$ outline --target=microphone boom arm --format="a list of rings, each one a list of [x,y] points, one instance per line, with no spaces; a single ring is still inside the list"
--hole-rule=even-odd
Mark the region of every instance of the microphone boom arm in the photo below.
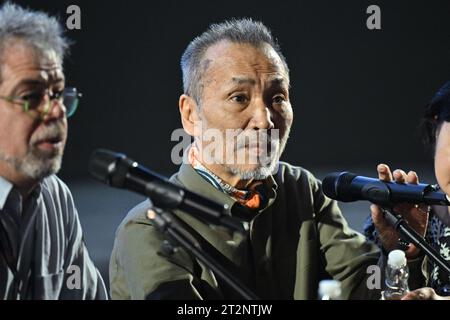
[[[221,279],[226,283],[245,300],[259,300],[259,297],[257,296],[238,279],[230,269],[233,264],[228,258],[224,256],[215,248],[206,241],[202,241],[202,245],[191,233],[193,231],[186,228],[188,228],[183,221],[182,221],[172,213],[153,206],[154,215],[147,217],[153,221],[157,229],[161,232],[172,239],[176,246],[180,246],[193,255],[210,269]],[[218,260],[217,257],[220,257],[221,264]]]
[[[395,214],[392,209],[383,207],[383,212],[387,221],[407,240],[423,251],[426,256],[440,267],[450,275],[450,263],[446,260],[427,243],[424,238],[417,233],[414,229],[410,227],[406,220],[403,219],[402,216]]]

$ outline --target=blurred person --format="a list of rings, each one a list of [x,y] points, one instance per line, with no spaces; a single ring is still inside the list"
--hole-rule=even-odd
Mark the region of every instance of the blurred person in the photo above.
[[[423,139],[427,148],[431,151],[434,156],[435,174],[440,187],[448,196],[450,192],[450,80],[438,90],[428,104],[421,125],[423,133]],[[450,218],[449,207],[441,206],[431,206],[421,213],[423,217],[428,217],[425,238],[433,247],[445,260],[450,261]],[[426,278],[426,282],[427,288],[423,288],[413,291],[404,297],[404,299],[444,299],[443,296],[450,300],[450,276],[432,261],[425,257],[423,267],[423,273]],[[369,239],[375,242],[381,247],[380,237],[373,223],[374,220],[378,218],[379,213],[376,207],[372,207],[372,214],[368,219],[364,227],[364,232]],[[406,173],[400,169],[393,172],[397,175],[405,177]],[[408,175],[415,175],[415,172],[409,172]]]
[[[107,295],[103,280],[90,258],[84,242],[79,218],[69,189],[55,174],[59,171],[67,136],[67,118],[74,113],[78,103],[78,94],[75,88],[66,88],[62,64],[64,55],[68,47],[67,40],[63,37],[61,26],[56,19],[42,12],[32,11],[7,2],[0,9],[0,299],[106,299]]]

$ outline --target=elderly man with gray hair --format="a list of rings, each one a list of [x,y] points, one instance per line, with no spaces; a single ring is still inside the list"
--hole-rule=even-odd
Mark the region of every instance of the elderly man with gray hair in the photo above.
[[[240,236],[221,227],[212,226],[180,210],[172,212],[189,226],[197,243],[203,248],[206,241],[217,249],[228,266],[232,266],[237,278],[259,297],[265,299],[317,299],[319,281],[332,278],[341,282],[342,299],[359,299],[380,298],[380,288],[369,285],[369,266],[377,265],[382,266],[384,259],[378,248],[348,226],[336,203],[324,195],[320,181],[303,168],[279,161],[286,144],[293,119],[293,110],[289,97],[290,79],[287,63],[278,45],[267,28],[262,23],[247,19],[238,19],[212,25],[189,44],[181,59],[184,92],[179,99],[179,110],[184,130],[195,140],[187,151],[185,161],[171,181],[217,202],[229,209],[228,214],[237,216],[234,208],[240,205],[248,208],[248,216],[238,216],[248,220],[250,228],[247,236]],[[110,263],[111,297],[119,299],[222,299],[242,298],[226,282],[186,250],[167,250],[167,242],[153,224],[152,203],[145,201],[133,209],[119,227]],[[410,264],[412,289],[423,284],[420,272],[421,256],[413,246],[407,254]],[[399,235],[379,216],[376,223],[387,251],[392,250]],[[379,165],[378,172],[380,179],[417,183],[417,175],[411,174],[406,177],[395,171],[393,178],[387,165]],[[228,139],[230,130],[239,134]],[[220,133],[211,140],[211,132]]]
[[[106,299],[107,295],[103,280],[90,258],[84,242],[79,218],[69,188],[54,175],[60,169],[63,152],[67,136],[67,120],[77,108],[79,95],[75,88],[66,88],[62,64],[64,55],[68,47],[67,41],[62,34],[62,28],[56,19],[44,13],[24,9],[14,4],[6,3],[0,9],[0,299]]]

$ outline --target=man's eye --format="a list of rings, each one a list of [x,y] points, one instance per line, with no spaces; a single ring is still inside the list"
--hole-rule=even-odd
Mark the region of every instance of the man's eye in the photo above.
[[[64,90],[57,90],[59,91],[54,91],[52,95],[52,98],[59,99],[61,99],[62,95],[63,97]]]
[[[243,103],[248,101],[248,99],[246,95],[236,95],[231,98],[232,101],[240,103]]]
[[[276,96],[273,98],[273,102],[277,104],[283,103],[283,102],[287,100],[283,97],[285,96]]]
[[[22,96],[21,95],[21,99],[27,101],[30,105],[30,107],[35,107],[39,105],[43,98],[44,94],[40,92],[31,92],[33,93],[26,94]]]

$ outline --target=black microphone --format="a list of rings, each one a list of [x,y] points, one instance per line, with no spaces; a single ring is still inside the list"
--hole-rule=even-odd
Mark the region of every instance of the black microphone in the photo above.
[[[114,187],[128,189],[139,193],[148,196],[156,207],[169,210],[174,209],[179,209],[188,213],[204,221],[217,225],[224,226],[241,233],[246,233],[247,229],[245,224],[226,213],[228,206],[219,204],[209,199],[187,190],[171,182],[165,177],[153,172],[127,157],[123,154],[101,149],[97,149],[92,155],[89,164],[89,171],[95,178]]]
[[[376,204],[388,206],[400,203],[409,203],[418,204],[423,203],[429,205],[443,205],[450,206],[449,198],[434,185],[424,184],[414,184],[390,182],[385,182],[378,179],[360,176],[347,172],[340,172],[327,175],[322,182],[323,193],[330,198],[344,202],[349,202],[361,200],[367,200]]]

